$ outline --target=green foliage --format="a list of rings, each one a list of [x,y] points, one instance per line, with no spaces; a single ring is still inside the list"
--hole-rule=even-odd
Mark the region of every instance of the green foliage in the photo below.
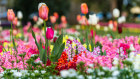
[[[51,54],[50,58],[52,62],[54,62],[58,61],[58,60],[60,57],[65,47],[65,43],[63,43],[63,35],[61,34],[56,41],[54,45],[54,47]]]

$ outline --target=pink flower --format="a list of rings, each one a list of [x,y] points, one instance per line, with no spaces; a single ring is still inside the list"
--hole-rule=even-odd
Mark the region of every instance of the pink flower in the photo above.
[[[53,39],[54,34],[54,30],[50,27],[47,27],[46,36],[47,39],[49,40]]]

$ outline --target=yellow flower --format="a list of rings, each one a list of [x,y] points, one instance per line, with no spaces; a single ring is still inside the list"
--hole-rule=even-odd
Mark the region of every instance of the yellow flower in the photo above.
[[[89,50],[92,51],[91,48],[91,44],[89,44]],[[86,48],[87,48],[87,45],[85,44],[82,45]]]
[[[16,36],[17,38],[22,36],[21,32],[20,34],[19,32]]]
[[[52,45],[50,45],[50,49],[51,49],[50,51],[51,53],[54,46]]]

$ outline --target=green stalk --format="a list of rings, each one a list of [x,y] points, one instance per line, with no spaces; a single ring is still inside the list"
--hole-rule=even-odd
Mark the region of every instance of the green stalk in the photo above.
[[[44,19],[43,23],[44,21],[44,26],[45,38],[45,54],[44,54],[46,57],[46,51],[48,48],[47,49],[47,44],[46,31],[46,23]]]
[[[49,48],[48,47],[50,42],[51,41],[47,40],[47,61],[49,58]]]

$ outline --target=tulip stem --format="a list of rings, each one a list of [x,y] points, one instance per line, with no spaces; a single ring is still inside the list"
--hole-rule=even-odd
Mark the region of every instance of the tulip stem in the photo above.
[[[45,56],[46,56],[46,52],[48,51],[46,51],[48,48],[47,49],[47,44],[46,31],[46,23],[44,19],[43,23],[44,21],[44,27],[45,39]],[[46,60],[45,58],[45,62],[46,64]],[[47,58],[48,58],[48,57],[47,56]]]

